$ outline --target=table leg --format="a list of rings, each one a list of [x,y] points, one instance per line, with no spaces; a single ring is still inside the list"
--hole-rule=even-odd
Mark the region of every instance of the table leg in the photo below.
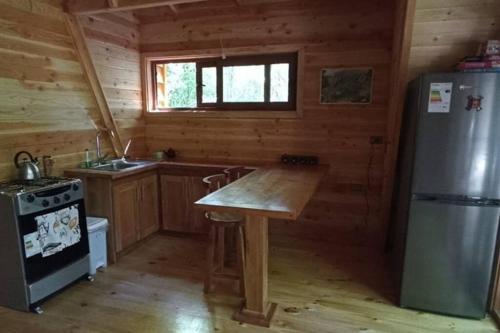
[[[268,303],[268,218],[260,216],[247,216],[245,224],[245,274],[244,278],[245,290],[245,301],[240,310],[233,315],[233,319],[238,321],[261,326],[269,327],[277,305],[274,303]]]

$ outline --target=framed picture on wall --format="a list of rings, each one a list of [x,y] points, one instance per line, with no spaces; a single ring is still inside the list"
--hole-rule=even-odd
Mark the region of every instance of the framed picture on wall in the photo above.
[[[321,89],[320,104],[368,104],[372,102],[373,70],[372,68],[340,68],[338,69],[332,68],[321,70]]]

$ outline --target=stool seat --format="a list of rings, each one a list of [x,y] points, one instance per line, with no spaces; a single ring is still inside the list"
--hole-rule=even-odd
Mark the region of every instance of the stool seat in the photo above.
[[[205,215],[206,218],[214,222],[231,223],[236,223],[243,222],[244,218],[244,217],[238,214],[233,213],[219,212],[207,212]]]
[[[225,169],[224,172],[226,174],[228,182],[230,183],[235,181],[241,178],[255,170],[256,169],[240,166],[236,166],[238,167],[233,167]]]

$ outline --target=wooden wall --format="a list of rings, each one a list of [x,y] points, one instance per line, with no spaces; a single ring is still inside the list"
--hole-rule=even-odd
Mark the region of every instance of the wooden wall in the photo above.
[[[410,79],[415,77],[420,73],[432,71],[443,71],[450,70],[454,64],[467,55],[474,55],[480,43],[488,39],[500,39],[500,0],[417,0],[410,59]]]
[[[371,136],[385,136],[389,94],[394,13],[393,1],[358,0],[355,6],[350,2],[338,0],[288,1],[269,1],[241,0],[238,7],[235,1],[218,0],[206,4],[178,5],[175,12],[168,9],[143,11],[137,13],[141,23],[141,51],[146,52],[218,48],[222,37],[225,47],[291,44],[305,47],[304,109],[303,119],[212,119],[200,117],[150,116],[146,118],[146,139],[149,152],[168,147],[176,149],[181,157],[249,164],[277,161],[282,153],[309,154],[319,155],[321,162],[331,165],[329,175],[324,180],[320,189],[306,209],[299,224],[291,223],[286,229],[279,223],[271,223],[277,232],[295,234],[300,233],[302,237],[325,238],[336,242],[380,245],[387,226],[379,220],[381,186],[384,156],[384,145],[370,144]],[[319,105],[320,69],[330,67],[372,67],[374,71],[373,103],[369,105]]]
[[[142,114],[142,96],[140,70],[139,38],[138,23],[130,12],[119,12],[111,14],[103,14],[91,16],[82,16],[79,21],[84,30],[91,56],[109,106],[118,126],[125,145],[129,138],[134,138],[130,149],[129,154],[135,156],[144,156],[146,152],[145,137],[145,124]]]
[[[93,151],[95,132],[91,119],[99,124],[99,114],[94,100],[86,82],[71,39],[68,34],[59,0],[0,0],[0,179],[15,177],[15,169],[12,159],[18,150],[28,150],[36,156],[51,155],[55,160],[55,172],[60,173],[64,168],[73,167],[83,159],[83,151],[87,148]],[[109,143],[105,141],[105,150],[109,148]]]

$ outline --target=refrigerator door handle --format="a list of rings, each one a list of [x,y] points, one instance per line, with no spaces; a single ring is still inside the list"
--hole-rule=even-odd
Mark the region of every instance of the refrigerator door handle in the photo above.
[[[435,202],[443,204],[449,204],[463,206],[487,206],[496,207],[500,206],[500,199],[483,198],[479,197],[457,196],[447,196],[428,194],[412,194],[412,200],[416,201]]]

